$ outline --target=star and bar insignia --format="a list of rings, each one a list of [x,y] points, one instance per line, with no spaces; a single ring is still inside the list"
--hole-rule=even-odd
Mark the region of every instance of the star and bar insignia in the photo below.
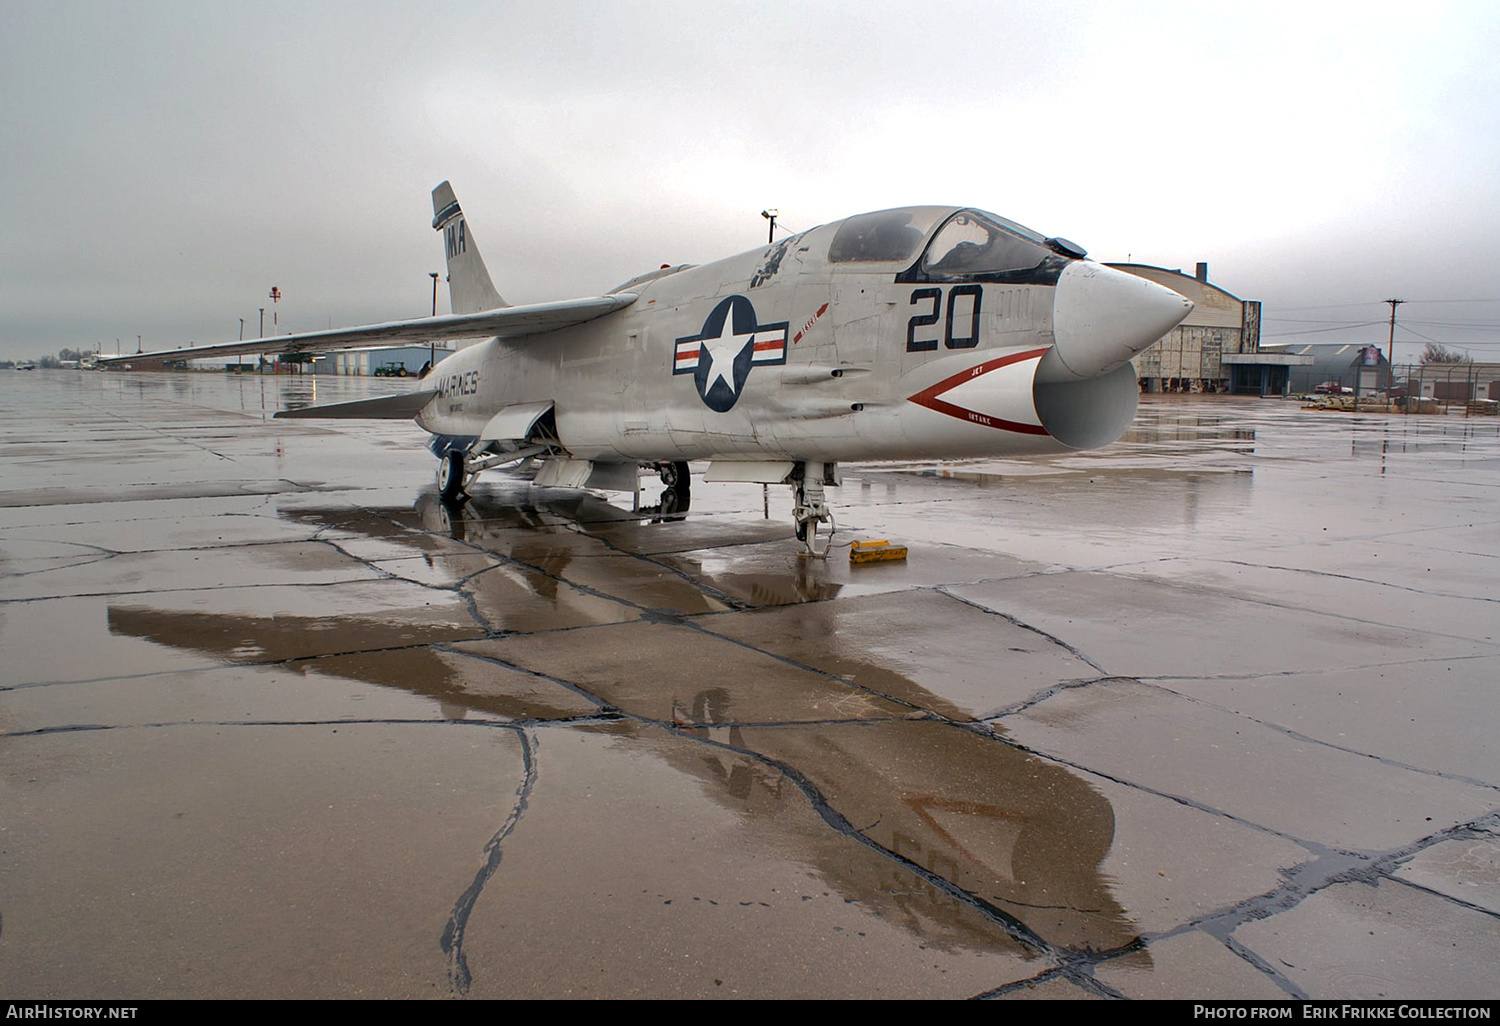
[[[676,339],[672,374],[692,374],[698,394],[710,409],[722,413],[732,409],[742,392],[752,367],[762,365],[781,365],[786,363],[788,322],[759,325],[753,305],[747,297],[735,295],[723,299],[710,313],[698,335]]]

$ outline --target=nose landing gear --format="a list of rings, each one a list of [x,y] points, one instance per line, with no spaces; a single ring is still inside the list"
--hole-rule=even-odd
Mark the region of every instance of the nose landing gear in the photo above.
[[[811,461],[798,464],[790,481],[793,491],[793,514],[796,536],[803,544],[805,555],[825,559],[837,524],[825,500],[824,485],[838,485],[839,477],[837,465]],[[821,550],[817,547],[816,538],[819,523],[827,523],[829,527],[828,535]]]
[[[440,458],[437,469],[436,482],[441,500],[451,503],[456,502],[466,493],[465,455],[461,450],[451,450]]]

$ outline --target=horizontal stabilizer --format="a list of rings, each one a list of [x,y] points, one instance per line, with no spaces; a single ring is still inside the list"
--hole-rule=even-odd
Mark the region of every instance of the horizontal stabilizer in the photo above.
[[[414,418],[438,392],[434,389],[426,389],[415,392],[279,411],[273,416],[277,418],[304,419],[392,419],[401,420]]]
[[[259,353],[270,354],[322,353],[359,348],[373,348],[449,340],[520,337],[556,330],[589,321],[631,305],[638,297],[634,294],[620,294],[502,308],[471,314],[450,315],[225,343],[100,358],[101,365],[159,360],[185,360]]]

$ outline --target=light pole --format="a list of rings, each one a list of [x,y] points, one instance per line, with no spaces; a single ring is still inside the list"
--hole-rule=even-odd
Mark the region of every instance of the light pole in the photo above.
[[[769,208],[761,211],[761,216],[768,219],[769,223],[768,230],[768,244],[774,243],[774,235],[776,220],[779,215],[779,211],[775,208]]]
[[[436,309],[438,282],[440,272],[429,272],[432,282],[432,316],[436,318]],[[429,355],[428,365],[430,370],[435,361],[435,340],[430,340]]]

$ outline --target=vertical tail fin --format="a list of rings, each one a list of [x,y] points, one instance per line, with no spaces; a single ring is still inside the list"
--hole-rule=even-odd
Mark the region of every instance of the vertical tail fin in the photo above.
[[[508,306],[496,291],[449,181],[443,181],[432,192],[434,211],[433,228],[443,233],[450,291],[451,310],[455,314],[466,314],[501,308]]]

